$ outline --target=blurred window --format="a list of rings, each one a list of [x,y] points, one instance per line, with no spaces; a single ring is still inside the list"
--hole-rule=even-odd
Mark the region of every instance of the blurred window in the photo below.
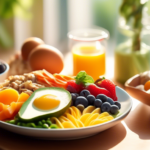
[[[25,23],[25,21],[24,20],[22,24],[16,19],[15,29],[17,33],[16,37],[17,41],[17,49],[18,49],[25,38],[29,36],[37,36],[43,39],[47,45],[48,44],[52,45],[64,52],[68,49],[67,38],[67,33],[71,30],[75,29],[84,28],[102,27],[108,30],[110,34],[110,38],[108,44],[108,55],[112,55],[115,47],[117,32],[118,20],[117,22],[119,11],[119,7],[121,0],[34,0],[34,8],[38,8],[38,10],[34,9],[32,21]],[[26,31],[26,30],[30,30],[30,34]]]

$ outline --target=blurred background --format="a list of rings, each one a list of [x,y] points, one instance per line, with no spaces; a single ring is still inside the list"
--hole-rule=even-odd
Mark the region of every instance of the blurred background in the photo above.
[[[70,30],[82,28],[98,27],[102,27],[108,30],[110,34],[110,37],[108,43],[108,49],[107,54],[111,56],[113,55],[114,49],[117,42],[118,22],[119,11],[119,7],[122,1],[120,0],[62,0],[4,0],[0,0],[0,46],[1,56],[5,51],[16,50],[20,50],[22,44],[25,39],[32,36],[42,38],[45,42],[45,43],[56,47],[64,53],[68,50],[67,38],[67,34]]]
[[[46,44],[53,46],[57,48],[64,54],[66,63],[64,64],[71,64],[71,56],[66,52],[70,51],[68,44],[68,40],[67,33],[72,30],[76,29],[87,28],[97,28],[102,27],[109,31],[110,36],[107,42],[106,56],[106,71],[113,76],[115,72],[117,77],[122,77],[118,80],[123,83],[130,77],[138,73],[143,72],[150,69],[150,0],[82,0],[0,0],[0,59],[7,61],[9,61],[11,56],[15,53],[20,51],[23,43],[26,38],[31,37],[38,37],[42,39]],[[130,68],[128,64],[128,63],[130,63]],[[73,68],[67,66],[67,68]],[[121,78],[124,76],[124,79]]]

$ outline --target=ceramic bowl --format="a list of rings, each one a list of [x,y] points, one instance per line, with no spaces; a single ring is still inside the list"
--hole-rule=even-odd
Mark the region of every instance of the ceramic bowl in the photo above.
[[[147,92],[136,88],[136,86],[140,85],[141,83],[141,76],[142,75],[138,74],[134,76],[129,79],[125,82],[125,90],[133,97],[143,103],[150,106],[150,94],[146,93]],[[143,73],[149,73],[147,72],[149,71],[145,72]]]
[[[0,73],[0,83],[3,82],[4,82],[4,81],[7,77],[9,70],[9,65],[5,62],[2,60],[0,60],[0,62],[4,63],[6,67],[6,70],[2,73]]]

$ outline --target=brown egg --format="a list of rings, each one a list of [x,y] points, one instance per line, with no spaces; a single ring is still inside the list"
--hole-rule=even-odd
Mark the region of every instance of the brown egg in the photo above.
[[[40,38],[35,37],[31,37],[27,39],[26,39],[23,44],[21,49],[21,53],[23,60],[28,60],[28,57],[31,51],[36,47],[41,44],[45,44],[44,43]]]
[[[53,74],[54,73],[60,73],[62,70],[64,65],[63,60],[63,56],[61,52],[57,49],[51,46],[47,45],[40,45],[38,46],[30,53],[29,58],[29,63],[33,71],[34,70],[40,70],[44,69]]]

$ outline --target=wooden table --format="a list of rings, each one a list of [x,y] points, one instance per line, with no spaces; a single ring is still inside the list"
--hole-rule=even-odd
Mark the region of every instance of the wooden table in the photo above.
[[[133,106],[131,111],[127,117],[121,122],[115,126],[94,136],[87,138],[77,140],[63,141],[55,141],[45,140],[35,139],[10,132],[0,128],[0,150],[44,150],[48,149],[57,150],[105,150],[109,149],[116,150],[150,150],[150,107],[141,103],[137,100],[133,98]],[[112,66],[113,64],[113,59],[108,59],[107,61],[108,63],[107,70],[112,76],[113,68],[114,67],[109,68],[111,63]],[[68,58],[70,59],[70,53],[66,58],[65,63]],[[2,59],[2,55],[0,55],[0,59]],[[67,70],[68,66],[64,68]],[[122,87],[124,86],[118,85]],[[111,76],[107,76],[110,77],[111,79]]]

